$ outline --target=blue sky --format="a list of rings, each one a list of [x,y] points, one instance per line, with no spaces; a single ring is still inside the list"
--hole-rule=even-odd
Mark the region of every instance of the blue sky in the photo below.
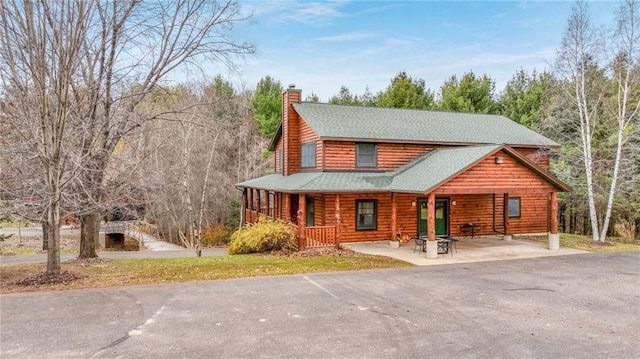
[[[341,85],[347,86],[352,93],[363,94],[367,85],[374,94],[388,86],[392,77],[402,69],[415,78],[424,79],[428,87],[437,92],[441,84],[453,74],[461,75],[470,70],[479,75],[485,73],[496,81],[496,92],[500,92],[518,69],[541,71],[550,67],[564,31],[574,1],[297,1],[250,0],[242,3],[244,11],[253,12],[251,22],[235,27],[234,37],[251,42],[257,46],[257,54],[240,62],[236,72],[217,70],[240,88],[254,89],[256,84],[263,76],[270,75],[285,86],[293,82],[303,91],[303,98],[313,92],[324,102],[339,91]],[[590,2],[592,18],[595,24],[613,26],[618,1]]]

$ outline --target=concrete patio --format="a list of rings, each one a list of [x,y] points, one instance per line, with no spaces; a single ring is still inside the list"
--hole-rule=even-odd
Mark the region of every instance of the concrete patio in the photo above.
[[[405,261],[420,266],[502,260],[576,254],[589,253],[585,251],[562,247],[556,251],[548,250],[548,244],[522,240],[515,240],[505,241],[499,236],[483,236],[472,238],[458,238],[456,251],[455,246],[449,254],[439,254],[437,259],[427,259],[424,252],[414,251],[414,242],[402,243],[400,248],[391,248],[388,241],[384,241],[349,243],[344,243],[343,246],[357,252],[368,254],[387,256]]]

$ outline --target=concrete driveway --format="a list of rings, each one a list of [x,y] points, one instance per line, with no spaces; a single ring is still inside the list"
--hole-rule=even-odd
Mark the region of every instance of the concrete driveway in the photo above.
[[[425,358],[637,358],[640,351],[640,253],[614,253],[610,254],[587,254],[382,270],[253,278],[196,283],[2,295],[0,299],[0,358]]]

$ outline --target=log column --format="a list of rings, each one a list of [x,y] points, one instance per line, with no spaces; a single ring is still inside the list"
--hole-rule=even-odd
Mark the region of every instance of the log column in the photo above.
[[[437,251],[437,244],[435,234],[435,194],[431,193],[428,197],[427,210],[428,213],[427,226],[428,239],[426,247],[426,258],[437,259],[438,254]]]
[[[548,244],[548,249],[555,251],[559,250],[560,245],[559,241],[558,224],[558,209],[557,192],[553,191],[550,195],[551,204],[550,209],[550,222],[551,226],[548,239],[549,243]]]
[[[242,196],[242,200],[240,218],[240,225],[242,226],[246,224],[246,218],[247,198],[247,189],[243,187]]]
[[[393,241],[397,240],[397,205],[395,193],[392,192],[391,195],[392,208],[391,217],[391,236],[390,240]]]
[[[270,191],[265,191],[266,196],[265,197],[265,208],[267,216],[272,218],[274,217],[272,212],[271,211],[271,206],[270,208],[271,203],[270,202],[270,198],[271,196]]]
[[[252,214],[253,208],[253,189],[248,187],[247,192],[247,202],[248,216],[246,220],[246,222],[250,224],[253,223],[253,212]]]
[[[509,218],[508,214],[509,208],[508,210],[509,200],[509,194],[504,192],[503,197],[503,223],[504,231],[503,240],[508,241],[512,240],[512,236],[510,235],[509,226]]]
[[[302,251],[305,247],[306,239],[305,233],[306,225],[306,198],[305,194],[300,193],[299,196],[299,203],[297,215],[298,223],[298,249]]]
[[[341,220],[340,207],[340,195],[336,193],[335,198],[335,243],[336,249],[340,249],[340,224]]]
[[[257,208],[258,218],[262,213],[262,198],[261,193],[262,195],[262,190],[258,189],[257,192]]]

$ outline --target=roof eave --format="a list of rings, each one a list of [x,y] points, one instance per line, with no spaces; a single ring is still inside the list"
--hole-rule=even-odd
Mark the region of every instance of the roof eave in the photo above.
[[[467,146],[490,145],[494,143],[480,142],[450,142],[428,141],[413,140],[391,139],[362,138],[354,137],[321,136],[319,140],[326,141],[363,142],[392,143],[415,144],[429,145],[458,146]],[[558,148],[562,145],[554,142],[554,144],[507,144],[512,147],[523,148]]]
[[[275,151],[275,150],[277,146],[278,142],[282,135],[282,122],[280,122],[276,131],[276,132],[269,145],[268,148],[269,151]]]

